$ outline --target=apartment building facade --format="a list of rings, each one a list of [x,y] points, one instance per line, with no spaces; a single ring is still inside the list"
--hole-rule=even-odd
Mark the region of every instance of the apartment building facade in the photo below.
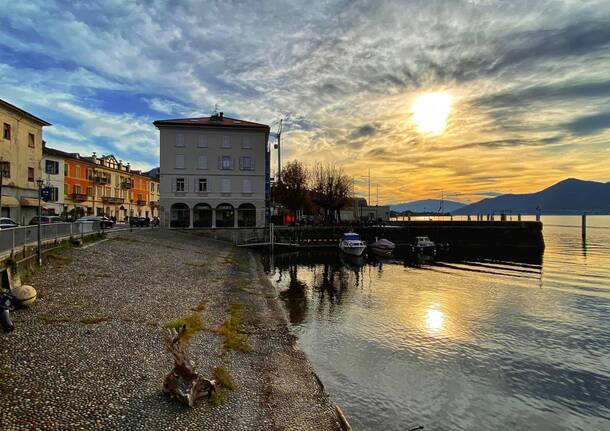
[[[26,224],[37,214],[38,206],[38,189],[37,180],[43,179],[41,167],[43,143],[43,127],[52,125],[47,122],[5,101],[0,98],[0,125],[1,129],[0,142],[0,172],[2,183],[0,205],[0,214],[4,217],[9,217],[21,224]]]
[[[162,225],[168,227],[214,228],[263,227],[266,223],[269,198],[269,126],[261,124],[225,117],[222,112],[208,117],[165,120],[160,120],[153,123],[160,131],[160,217]]]
[[[64,153],[63,175],[64,211],[73,218],[84,215],[105,215],[109,217],[114,217],[118,220],[125,220],[128,216],[153,218],[158,215],[158,193],[150,193],[151,189],[159,190],[159,181],[146,175],[140,171],[132,170],[129,163],[124,163],[111,155],[98,156],[94,154],[88,158],[77,153]]]

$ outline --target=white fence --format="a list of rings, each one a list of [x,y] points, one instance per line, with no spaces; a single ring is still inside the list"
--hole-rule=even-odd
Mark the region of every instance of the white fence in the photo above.
[[[41,240],[42,243],[57,241],[71,237],[81,237],[89,234],[101,232],[102,228],[100,222],[75,222],[73,223],[61,223],[41,224],[40,228]],[[17,253],[24,250],[27,247],[36,246],[38,239],[38,225],[32,225],[0,230],[0,256]]]

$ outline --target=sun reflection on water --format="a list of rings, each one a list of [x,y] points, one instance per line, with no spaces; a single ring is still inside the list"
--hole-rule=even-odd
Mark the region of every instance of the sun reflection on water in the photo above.
[[[439,310],[435,308],[429,308],[426,312],[426,325],[429,330],[433,332],[438,332],[443,328],[444,318],[443,313]]]

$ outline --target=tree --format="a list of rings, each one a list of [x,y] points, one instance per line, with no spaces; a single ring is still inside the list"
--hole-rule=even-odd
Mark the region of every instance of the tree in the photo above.
[[[310,175],[309,171],[305,165],[298,161],[292,161],[285,165],[280,174],[274,187],[273,194],[275,202],[283,204],[287,208],[295,212],[300,209],[305,205],[307,198]]]
[[[349,202],[352,183],[352,178],[345,174],[342,169],[333,164],[316,164],[312,172],[312,201],[324,209],[326,219],[334,221],[335,213],[339,215],[338,219],[340,220],[340,210]]]

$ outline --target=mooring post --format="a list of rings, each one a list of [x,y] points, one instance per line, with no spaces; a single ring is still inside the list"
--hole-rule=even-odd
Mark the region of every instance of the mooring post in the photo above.
[[[583,213],[582,216],[581,222],[581,226],[582,238],[585,239],[586,237],[586,217],[587,217],[586,213]]]

